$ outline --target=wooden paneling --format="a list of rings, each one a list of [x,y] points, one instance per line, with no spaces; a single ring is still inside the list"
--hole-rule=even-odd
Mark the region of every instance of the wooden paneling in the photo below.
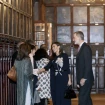
[[[11,67],[11,58],[16,46],[17,42],[26,40],[27,39],[33,39],[32,28],[32,0],[0,0],[0,105],[16,105],[16,83],[14,83],[7,78],[7,73]]]
[[[29,34],[31,34],[31,35],[30,39],[31,37],[33,40],[32,32],[31,28],[32,30],[32,0],[2,0],[2,1],[0,0],[0,34],[1,32],[3,36],[4,35],[22,39],[28,39],[29,37]],[[25,23],[27,24],[26,25],[28,26],[24,27],[24,17],[26,17],[26,21],[29,21]],[[24,35],[24,29],[25,31],[27,27],[28,32],[27,30],[27,35]]]
[[[0,33],[4,32],[3,31],[3,5],[4,4],[0,3]]]
[[[16,105],[16,84],[9,80],[7,76],[7,72],[8,72],[11,66],[11,58],[14,51],[14,45],[13,41],[12,43],[8,43],[6,44],[5,42],[1,42],[0,40],[0,105]],[[5,39],[4,41],[6,41]]]

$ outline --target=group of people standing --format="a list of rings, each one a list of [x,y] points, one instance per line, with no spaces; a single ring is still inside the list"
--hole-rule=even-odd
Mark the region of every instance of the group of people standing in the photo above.
[[[68,86],[72,85],[71,78],[69,63],[69,59],[67,54],[63,52],[62,44],[61,44],[58,42],[53,42],[51,46],[52,54],[52,56],[49,56],[46,49],[44,49],[46,48],[41,46],[41,48],[37,49],[35,43],[29,40],[28,41],[21,43],[18,48],[16,59],[14,65],[16,67],[17,77],[17,105],[45,105],[45,100],[48,99],[52,98],[53,105],[71,105],[71,100],[69,99],[65,99],[64,97],[64,93]],[[79,105],[92,105],[92,102],[90,96],[91,89],[93,81],[92,62],[92,53],[90,48],[84,41],[84,34],[80,31],[74,33],[73,38],[74,43],[79,45],[79,51],[77,55],[76,62],[77,82],[77,86],[79,89]],[[39,97],[40,99],[37,98]]]

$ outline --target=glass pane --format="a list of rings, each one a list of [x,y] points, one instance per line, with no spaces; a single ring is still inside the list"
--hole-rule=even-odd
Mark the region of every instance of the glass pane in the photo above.
[[[23,3],[24,5],[23,0],[19,0],[19,9],[22,10],[23,10],[24,6],[23,7]]]
[[[46,21],[49,22],[54,22],[54,8],[52,7],[46,7],[46,16],[45,14],[46,18]]]
[[[53,4],[54,3],[60,4],[58,3],[64,3],[66,1],[64,0],[44,0],[42,1],[46,4],[51,3]]]
[[[71,30],[70,32],[70,26],[58,26],[57,29],[57,41],[63,43],[70,43],[71,41],[71,32],[70,34]]]
[[[3,0],[5,2],[8,0]]]
[[[78,31],[82,31],[84,34],[84,39],[86,43],[87,41],[87,26],[74,26],[73,29],[74,32]]]
[[[35,31],[45,31],[45,24],[43,23],[35,23]]]
[[[52,3],[52,0],[43,0],[45,4],[46,3],[47,4]]]
[[[73,22],[76,23],[87,23],[87,7],[74,7],[73,10]]]
[[[35,40],[45,40],[45,32],[36,32],[35,35]]]
[[[27,18],[26,23],[26,37],[28,40],[29,36],[29,18]]]
[[[9,4],[11,4],[11,1],[13,0],[8,0]]]
[[[9,35],[12,35],[12,10],[13,9],[9,8]]]
[[[30,14],[30,8],[31,8],[30,4],[30,0],[27,0],[27,13]]]
[[[4,7],[4,34],[7,34],[8,32],[8,9],[5,5]]]
[[[25,6],[24,10],[28,13],[28,0],[25,1]]]
[[[90,7],[90,23],[104,23],[104,7],[102,6],[98,6],[94,7]]]
[[[24,15],[24,38],[26,38],[26,17]]]
[[[30,17],[29,22],[29,37],[30,39],[34,37],[32,34],[32,21]]]
[[[18,9],[18,0],[16,0],[16,6]]]
[[[13,11],[13,36],[16,36],[16,13],[17,12]]]
[[[71,22],[70,15],[70,7],[58,7],[57,10],[57,23],[63,23],[61,24],[65,23],[63,24],[67,23],[70,23]]]
[[[38,7],[39,3],[40,2],[35,2],[34,5],[34,20],[37,21],[39,20],[39,5]]]
[[[65,2],[66,4],[75,3],[76,0],[75,1],[73,0],[65,0]]]
[[[36,46],[37,44],[40,49],[40,45],[45,44],[45,41],[36,41]]]
[[[16,32],[18,38],[19,36],[19,13],[17,11],[16,16]]]
[[[78,4],[76,5],[81,4],[88,4],[89,3],[94,5],[95,4],[100,4],[105,3],[105,0],[64,0],[67,2],[65,3],[71,4],[69,3]]]
[[[22,38],[23,38],[23,15],[21,13],[20,15],[19,18],[20,16],[19,21],[19,37]]]
[[[16,6],[16,0],[12,0],[12,4],[15,8]]]
[[[4,32],[3,31],[3,7],[1,3],[0,5],[0,33]]]
[[[104,26],[90,26],[90,43],[104,43]]]

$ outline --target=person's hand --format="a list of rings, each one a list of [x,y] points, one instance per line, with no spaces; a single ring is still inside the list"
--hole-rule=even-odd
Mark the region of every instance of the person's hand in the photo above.
[[[40,69],[36,72],[39,74],[42,74],[40,73],[45,72],[45,69]]]
[[[42,70],[40,68],[37,72],[37,74],[41,74],[42,72]]]
[[[68,80],[68,86],[72,85],[72,84],[71,80]]]
[[[40,87],[37,91],[41,91]]]
[[[82,78],[80,81],[80,85],[83,86],[85,83],[86,79]]]
[[[81,88],[80,87],[77,83],[77,88]]]

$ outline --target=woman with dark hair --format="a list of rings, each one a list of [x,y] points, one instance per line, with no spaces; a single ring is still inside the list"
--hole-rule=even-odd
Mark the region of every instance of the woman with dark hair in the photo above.
[[[53,105],[71,105],[71,103],[70,99],[64,99],[64,93],[67,88],[67,86],[70,86],[71,84],[70,70],[69,67],[69,59],[67,54],[65,53],[63,53],[62,45],[58,42],[54,42],[53,44],[52,42],[52,48],[53,54],[54,52],[56,56],[53,58],[54,59],[50,61],[47,66],[44,67],[44,69],[41,69],[37,72],[40,73],[44,71],[47,71],[50,67],[51,75],[51,93],[52,97]]]
[[[29,55],[31,51],[31,49],[29,45],[25,43],[23,44],[21,44],[19,48],[18,53],[16,60],[14,64],[16,68],[17,76],[17,105],[33,105],[33,100],[32,102],[33,98],[33,84],[32,80],[33,76],[33,71],[31,61],[29,57]]]
[[[38,105],[36,104],[40,102],[40,98],[38,92],[36,90],[37,84],[36,84],[38,80],[37,77],[34,72],[36,71],[37,67],[36,66],[36,62],[34,58],[35,54],[35,53],[37,50],[35,43],[33,40],[27,40],[26,43],[29,44],[29,45],[31,49],[31,51],[29,55],[32,65],[33,69],[33,75],[34,73],[33,80],[33,96],[34,98],[33,99],[34,105]]]
[[[35,89],[39,92],[39,96],[41,101],[38,105],[45,105],[45,101],[46,99],[50,99],[51,98],[50,87],[50,70],[48,69],[49,70],[44,73],[39,74],[38,77],[38,87]],[[47,50],[40,48],[42,49],[38,49],[35,54],[35,59],[37,68],[40,69],[47,65],[49,61],[47,52],[45,51]]]

